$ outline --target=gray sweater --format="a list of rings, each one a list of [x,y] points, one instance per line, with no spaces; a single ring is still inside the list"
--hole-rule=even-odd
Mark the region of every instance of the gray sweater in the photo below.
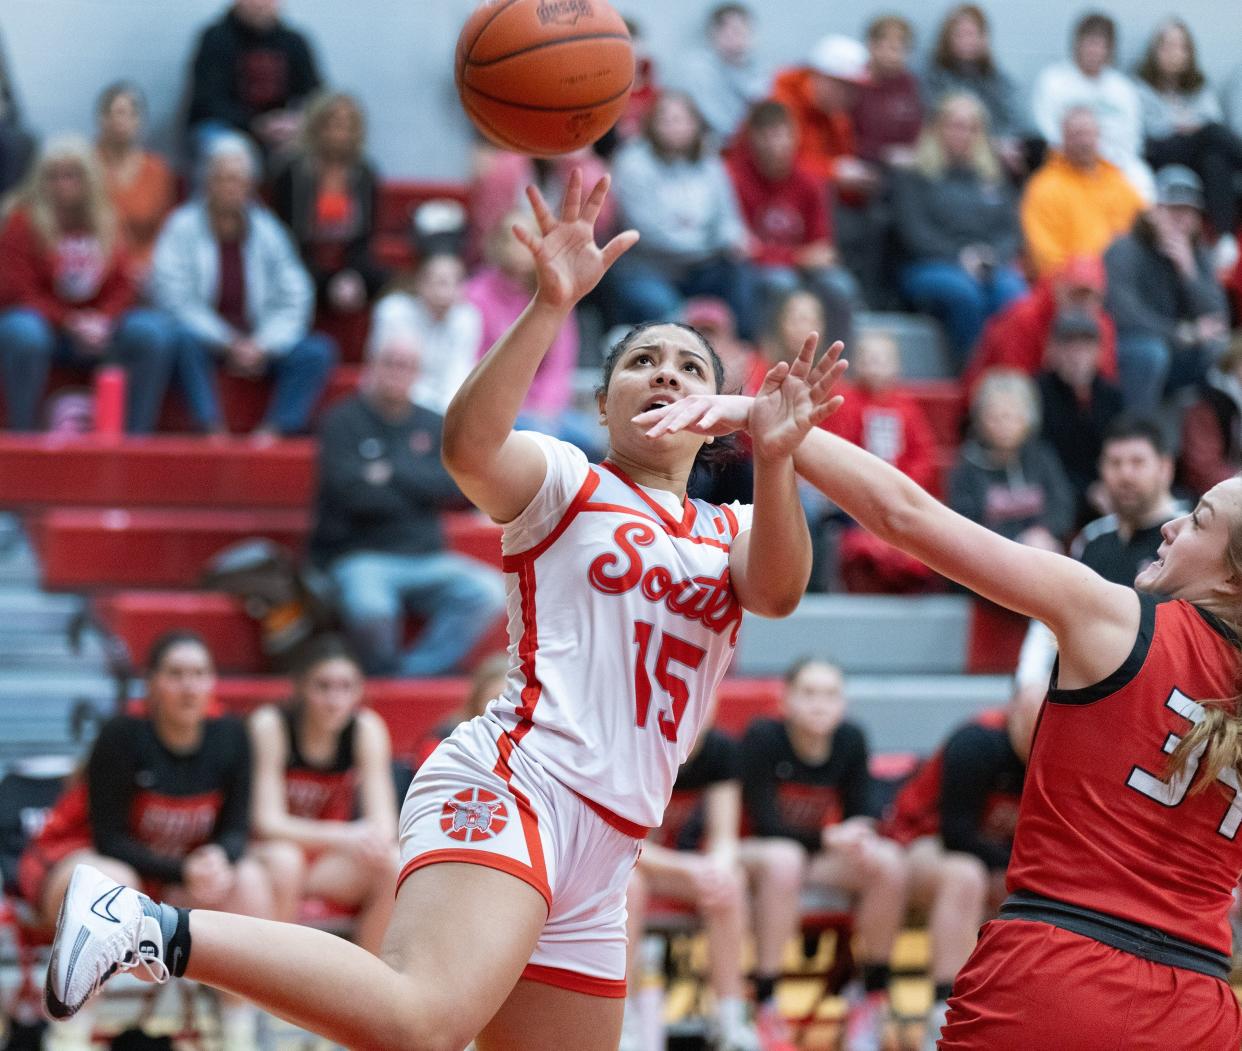
[[[934,179],[916,171],[897,172],[892,187],[896,231],[906,258],[911,261],[956,261],[961,250],[969,245],[987,244],[993,249],[998,263],[1007,264],[1016,258],[1020,249],[1020,231],[1016,203],[1008,182],[985,182],[973,170],[955,168]]]
[[[627,143],[616,155],[613,165],[613,185],[624,226],[634,227],[642,237],[631,254],[672,269],[701,262],[717,254],[745,250],[747,233],[730,179],[719,157],[706,151],[697,161],[661,159],[644,137]]]
[[[1205,85],[1197,91],[1188,93],[1159,91],[1140,79],[1137,83],[1141,106],[1144,136],[1148,139],[1162,140],[1187,131],[1193,131],[1204,125],[1223,122],[1223,113],[1216,95]]]
[[[933,113],[941,98],[950,93],[965,92],[975,95],[986,109],[989,120],[989,132],[997,138],[1016,138],[1024,132],[1024,117],[1014,83],[1003,72],[996,70],[990,75],[968,68],[948,69],[932,64],[925,69],[921,78],[928,111]]]
[[[1197,274],[1192,278],[1185,278],[1168,258],[1157,249],[1141,219],[1134,231],[1113,242],[1104,255],[1107,278],[1106,309],[1115,321],[1119,335],[1151,335],[1176,342],[1178,324],[1211,314],[1227,317],[1227,304],[1224,291],[1215,280],[1208,255],[1202,244],[1196,247]]]

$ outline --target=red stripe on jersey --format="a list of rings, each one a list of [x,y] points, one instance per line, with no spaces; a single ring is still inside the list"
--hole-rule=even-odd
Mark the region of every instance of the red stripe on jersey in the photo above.
[[[600,478],[594,470],[588,469],[588,473],[579,489],[554,528],[545,538],[528,550],[502,556],[502,569],[507,572],[516,572],[520,564],[532,561],[545,551],[561,536],[585,505],[599,484]]]
[[[528,963],[520,977],[528,980],[572,991],[605,998],[622,999],[626,996],[626,980],[607,979],[586,975],[570,970]]]
[[[680,521],[657,501],[647,494],[644,490],[619,468],[610,462],[606,461],[599,466],[611,473],[625,484],[656,513],[671,534],[679,537],[688,538],[697,516],[694,504],[687,498],[683,497],[683,513]]]
[[[542,693],[542,685],[538,678],[536,664],[538,645],[538,632],[536,615],[534,562],[523,560],[517,570],[523,631],[518,643],[519,664],[524,678],[524,684],[521,691],[521,705],[515,710],[522,720],[513,731],[513,743],[518,743],[533,726],[533,714]]]
[[[523,832],[531,862],[531,866],[544,883],[548,883],[546,865],[538,825],[538,819],[528,797],[512,783],[513,772],[509,763],[509,759],[516,744],[509,734],[502,734],[497,741],[499,755],[494,771],[503,779],[517,803]]]
[[[717,505],[720,511],[723,513],[729,524],[730,532],[730,539],[736,539],[740,532],[739,523],[736,515],[729,506],[721,505]]]
[[[571,789],[578,798],[584,803],[598,816],[614,829],[632,838],[639,839],[645,839],[652,830],[627,819],[585,796]]]
[[[434,864],[447,863],[471,864],[494,869],[516,877],[534,888],[545,900],[550,912],[552,905],[552,897],[550,888],[545,877],[541,879],[531,868],[512,858],[484,850],[473,850],[461,848],[444,848],[430,851],[419,855],[408,862],[399,873],[396,886],[398,892],[406,879],[416,871]]]

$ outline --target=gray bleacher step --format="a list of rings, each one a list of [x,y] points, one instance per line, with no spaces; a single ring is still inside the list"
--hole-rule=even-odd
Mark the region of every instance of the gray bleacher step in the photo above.
[[[43,593],[28,587],[0,587],[0,638],[10,635],[25,635],[57,632],[63,634],[72,620],[83,608],[84,600],[77,596],[61,594],[56,595]]]
[[[927,754],[939,745],[952,730],[985,709],[1004,706],[1013,690],[1010,676],[948,675],[903,675],[881,676],[858,675],[847,678],[846,690],[851,718],[864,726],[872,751],[906,751]]]
[[[894,337],[899,347],[902,377],[911,380],[942,379],[953,378],[958,372],[946,347],[940,326],[933,318],[923,315],[894,312],[859,312],[854,319],[856,337],[868,331],[882,331]]]
[[[833,661],[848,674],[875,673],[893,674],[912,673],[959,674],[965,671],[972,600],[958,595],[916,596],[806,595],[793,615],[781,620],[747,617],[738,641],[736,673],[755,676],[781,675],[795,659],[812,656]]]

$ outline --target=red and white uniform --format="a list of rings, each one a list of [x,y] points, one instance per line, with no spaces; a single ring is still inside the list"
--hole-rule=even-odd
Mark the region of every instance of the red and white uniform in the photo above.
[[[531,882],[549,900],[549,920],[528,976],[604,995],[624,995],[624,890],[642,838],[660,823],[677,775],[707,717],[712,697],[730,662],[743,612],[728,577],[730,544],[751,525],[748,505],[717,506],[638,486],[611,464],[591,465],[576,447],[533,433],[548,460],[545,481],[528,507],[504,529],[502,541],[508,593],[510,671],[503,691],[483,716],[462,726],[424,764],[411,787],[402,815],[403,876],[436,861],[468,861],[505,870]],[[575,924],[576,939],[559,928],[562,917]],[[584,915],[601,918],[582,929]],[[542,972],[561,970],[563,981]]]

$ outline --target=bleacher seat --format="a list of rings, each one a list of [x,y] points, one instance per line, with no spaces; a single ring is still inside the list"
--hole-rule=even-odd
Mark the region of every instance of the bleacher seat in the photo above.
[[[302,555],[311,523],[307,510],[281,509],[245,510],[137,508],[133,509],[61,507],[32,516],[33,538],[40,557],[43,587],[53,590],[92,590],[102,588],[171,588],[196,586],[207,561],[230,544],[252,537],[265,537]],[[467,512],[444,515],[445,536],[449,548],[500,566],[500,527],[479,514]]]
[[[95,597],[93,608],[98,621],[124,642],[133,661],[143,667],[152,643],[171,626],[193,631],[202,636],[212,654],[218,671],[227,674],[262,674],[270,669],[262,649],[260,624],[247,613],[243,603],[230,595],[209,591],[124,590]],[[466,662],[468,668],[475,658],[503,650],[508,645],[504,618],[498,618],[492,629],[483,636]]]
[[[85,507],[194,507],[244,509],[268,508],[303,509],[309,506],[314,492],[315,446],[311,439],[292,439],[264,446],[239,440],[205,442],[201,437],[169,436],[111,441],[90,435],[65,439],[51,436],[0,434],[0,507],[30,509],[70,504]]]

